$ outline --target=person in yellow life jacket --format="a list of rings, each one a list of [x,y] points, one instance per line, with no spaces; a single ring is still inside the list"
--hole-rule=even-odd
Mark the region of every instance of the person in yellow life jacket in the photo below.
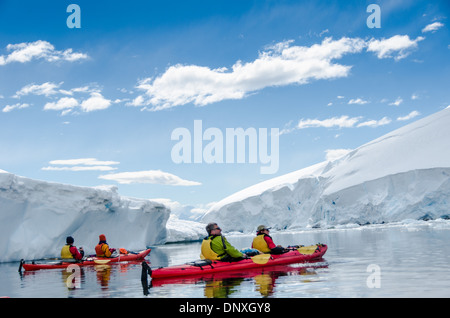
[[[231,245],[224,236],[222,236],[221,230],[216,223],[210,223],[205,227],[208,234],[202,242],[201,249],[201,258],[205,259],[225,261],[232,262],[241,260],[248,257],[247,255],[241,252]]]
[[[252,248],[256,249],[263,253],[277,254],[281,254],[286,252],[289,251],[280,245],[275,245],[275,244],[269,233],[270,228],[269,228],[264,225],[260,225],[257,229],[257,235],[253,240],[252,244]]]
[[[79,248],[79,250],[74,246],[73,245],[74,241],[73,237],[69,236],[66,239],[66,245],[63,246],[61,250],[61,258],[66,259],[71,259],[80,260],[82,259],[84,255],[84,251],[82,247]]]
[[[109,247],[106,241],[106,237],[104,234],[100,234],[102,235],[99,235],[99,242],[96,246],[95,248],[96,256],[99,257],[111,257],[111,256],[115,250],[110,248]]]

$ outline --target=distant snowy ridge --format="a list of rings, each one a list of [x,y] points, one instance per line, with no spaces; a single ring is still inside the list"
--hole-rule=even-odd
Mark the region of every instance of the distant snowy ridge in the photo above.
[[[290,229],[314,227],[324,228],[349,223],[367,224],[372,223],[392,222],[408,219],[449,217],[450,210],[450,107],[396,130],[362,146],[333,161],[326,161],[255,185],[231,195],[214,205],[203,218],[203,222],[218,222],[226,229],[245,232],[253,232],[260,223],[279,229]]]
[[[16,260],[59,256],[59,251],[65,243],[65,238],[69,235],[73,236],[77,247],[83,246],[87,254],[92,254],[97,243],[99,234],[105,234],[111,247],[118,248],[122,247],[133,250],[146,248],[146,246],[165,242],[167,238],[166,224],[169,218],[170,210],[163,204],[149,200],[121,197],[117,192],[117,188],[108,186],[91,188],[67,185],[34,180],[18,176],[0,170],[0,262]]]

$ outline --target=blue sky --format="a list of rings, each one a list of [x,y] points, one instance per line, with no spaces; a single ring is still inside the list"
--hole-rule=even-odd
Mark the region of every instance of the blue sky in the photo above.
[[[166,198],[183,204],[204,207],[252,184],[306,167],[359,146],[397,128],[447,107],[450,103],[448,84],[450,72],[448,60],[450,51],[449,20],[450,6],[446,1],[131,1],[9,1],[0,0],[0,169],[29,178],[83,186],[117,185],[121,195],[144,198]],[[178,142],[170,137],[178,127],[193,134],[195,120],[202,122],[202,133],[209,128],[223,135],[223,152],[227,150],[225,137],[227,129],[278,129],[278,164],[275,173],[263,174],[261,156],[254,162],[235,163],[225,162],[175,163],[171,153]],[[80,9],[80,28],[68,28],[69,4],[77,4]],[[381,28],[368,28],[367,19],[373,12],[366,9],[371,3],[379,6]],[[202,149],[211,141],[203,140]]]

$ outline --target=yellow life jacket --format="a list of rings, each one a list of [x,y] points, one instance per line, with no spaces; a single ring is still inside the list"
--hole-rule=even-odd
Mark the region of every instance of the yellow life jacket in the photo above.
[[[211,241],[212,241],[211,237],[207,237],[209,238],[206,238],[202,241],[200,258],[203,259],[216,260],[220,260],[220,258],[218,254],[212,250],[211,245]]]
[[[253,240],[253,245],[252,243],[253,248],[258,250],[264,253],[268,253],[271,251],[267,244],[268,243],[264,240],[265,234],[261,234],[263,235],[257,235]]]
[[[71,252],[70,251],[70,247],[72,246],[68,245],[66,245],[62,247],[61,252],[61,258],[69,259],[73,259],[74,258]]]

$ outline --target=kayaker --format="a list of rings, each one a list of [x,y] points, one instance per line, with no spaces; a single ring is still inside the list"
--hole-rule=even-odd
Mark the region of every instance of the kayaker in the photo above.
[[[256,249],[263,253],[277,254],[281,254],[286,252],[289,251],[280,245],[275,245],[272,238],[269,234],[269,232],[270,228],[265,226],[266,225],[260,225],[257,229],[257,235],[253,240],[252,244],[252,248]]]
[[[221,228],[215,223],[210,223],[205,227],[208,234],[202,242],[201,251],[201,258],[213,260],[227,261],[229,262],[238,261],[249,257],[238,250],[230,244],[224,236],[222,236]]]
[[[71,259],[80,260],[82,259],[84,255],[84,251],[82,247],[79,248],[79,251],[76,246],[73,246],[74,240],[73,236],[68,236],[66,239],[66,245],[63,246],[61,250],[61,258],[66,259]]]
[[[99,242],[96,246],[95,248],[96,256],[99,257],[111,257],[112,253],[115,252],[115,249],[109,248],[109,247],[106,241],[106,237],[104,234],[100,234],[102,235],[99,235]]]

